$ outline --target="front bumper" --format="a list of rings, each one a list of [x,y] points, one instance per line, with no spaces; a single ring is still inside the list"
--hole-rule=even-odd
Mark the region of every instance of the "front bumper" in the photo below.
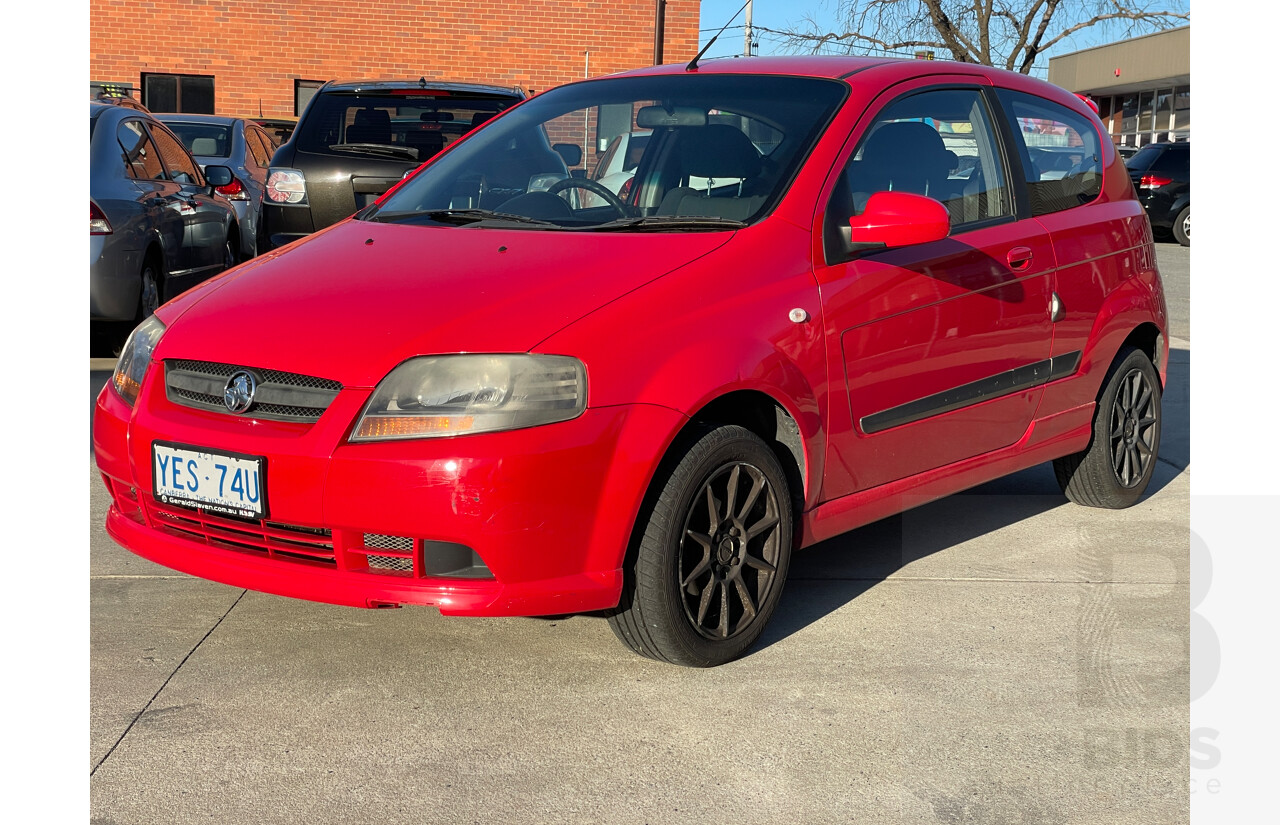
[[[113,499],[105,526],[114,539],[138,555],[180,571],[232,585],[285,596],[351,606],[434,605],[444,614],[487,616],[560,614],[598,610],[618,604],[624,556],[641,500],[664,449],[685,419],[678,412],[646,404],[589,409],[574,421],[516,431],[451,438],[364,444],[346,444],[346,435],[370,391],[344,389],[318,422],[308,425],[254,420],[175,406],[166,400],[159,365],[153,365],[135,408],[128,408],[109,385],[98,397],[94,422],[94,455]],[[152,496],[151,445],[155,439],[265,456],[269,521],[233,519],[158,503]],[[446,574],[432,572],[433,547],[468,547],[482,565]],[[388,537],[412,542],[402,548],[407,570],[379,569],[370,560],[390,552],[373,548]]]

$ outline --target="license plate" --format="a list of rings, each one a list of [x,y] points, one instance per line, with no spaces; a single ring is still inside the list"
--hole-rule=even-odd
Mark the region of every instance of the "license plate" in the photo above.
[[[265,492],[265,457],[225,452],[163,442],[153,442],[152,460],[154,496],[162,503],[202,508],[208,511],[260,519],[267,517]]]

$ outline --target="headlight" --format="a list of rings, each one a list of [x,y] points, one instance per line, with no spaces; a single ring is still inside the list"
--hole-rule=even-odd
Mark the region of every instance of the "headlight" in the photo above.
[[[154,314],[141,323],[129,336],[120,354],[112,380],[115,390],[125,402],[132,406],[137,399],[141,383],[151,360],[152,353],[166,327]]]
[[[367,441],[438,437],[524,428],[573,419],[586,408],[586,370],[579,360],[567,356],[462,354],[414,358],[398,366],[378,385],[363,412],[351,441]]]

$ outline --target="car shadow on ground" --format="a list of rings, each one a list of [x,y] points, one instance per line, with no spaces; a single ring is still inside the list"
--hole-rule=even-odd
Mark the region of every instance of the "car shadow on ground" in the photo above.
[[[775,614],[748,656],[783,640],[831,614],[912,563],[1056,509],[1071,506],[1060,490],[1048,462],[867,525],[797,552],[792,558],[788,581]],[[1163,428],[1157,470],[1141,502],[1162,491],[1189,466],[1189,350],[1171,350],[1166,389],[1162,400]],[[1009,575],[1009,570],[989,561],[958,560],[949,569],[964,568],[967,576],[999,578]],[[823,586],[794,586],[802,582],[819,583]]]

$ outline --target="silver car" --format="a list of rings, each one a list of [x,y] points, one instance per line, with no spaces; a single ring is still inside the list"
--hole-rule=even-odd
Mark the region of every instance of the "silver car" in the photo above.
[[[113,322],[134,323],[152,314],[163,301],[236,264],[242,231],[232,203],[214,191],[235,179],[230,168],[212,164],[203,171],[177,138],[151,115],[127,107],[91,102],[90,155],[90,280],[91,324],[101,333]]]
[[[236,117],[190,114],[156,114],[157,118],[175,134],[202,167],[212,164],[230,166],[235,176],[234,182],[218,189],[219,193],[228,198],[235,209],[242,230],[240,255],[242,261],[252,258],[266,247],[259,245],[261,211],[270,160],[277,145],[263,128],[254,121]]]

